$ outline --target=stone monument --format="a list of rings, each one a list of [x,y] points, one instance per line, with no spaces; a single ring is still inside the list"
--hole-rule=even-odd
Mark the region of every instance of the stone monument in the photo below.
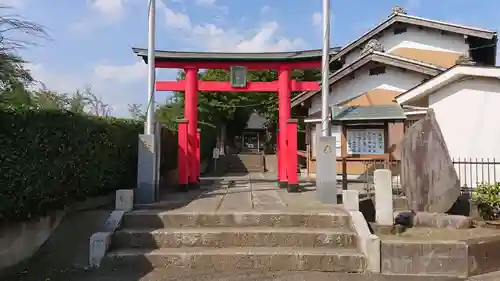
[[[431,108],[425,117],[408,129],[401,143],[402,158],[401,163],[402,186],[408,201],[409,208],[413,211],[418,212],[426,212],[443,213],[449,211],[452,206],[460,195],[460,183],[438,123]]]

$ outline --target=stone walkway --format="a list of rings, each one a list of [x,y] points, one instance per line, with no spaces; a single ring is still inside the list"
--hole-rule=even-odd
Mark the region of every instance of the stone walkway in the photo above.
[[[314,211],[345,212],[341,206],[337,205],[322,205],[317,202],[315,190],[311,183],[301,183],[306,192],[296,193],[290,193],[277,187],[276,181],[272,176],[262,173],[252,173],[247,175],[230,175],[226,176],[221,180],[217,178],[211,178],[216,184],[204,187],[199,191],[191,191],[186,194],[179,193],[173,194],[166,194],[161,202],[148,206],[148,208],[162,209],[166,209],[170,212],[215,212],[238,211],[244,212],[251,211]]]

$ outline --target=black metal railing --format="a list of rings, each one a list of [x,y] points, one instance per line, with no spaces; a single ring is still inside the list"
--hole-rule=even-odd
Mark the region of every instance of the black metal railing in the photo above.
[[[452,160],[454,165],[461,185],[462,192],[467,194],[471,194],[476,187],[481,184],[493,184],[500,181],[500,162],[493,158],[457,158]]]
[[[462,193],[470,195],[477,186],[483,184],[493,184],[500,181],[500,162],[494,158],[453,158],[453,164],[460,182]],[[355,181],[363,184],[363,190],[368,194],[373,194],[374,190],[373,181],[373,174],[376,169],[388,169],[392,171],[392,189],[395,194],[403,194],[403,190],[401,184],[401,161],[395,160],[388,161],[384,160],[365,160],[367,161],[362,161],[363,171]]]

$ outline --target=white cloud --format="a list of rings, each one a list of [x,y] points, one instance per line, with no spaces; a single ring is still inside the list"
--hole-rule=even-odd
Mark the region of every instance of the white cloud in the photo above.
[[[228,12],[228,8],[227,6],[219,5],[217,4],[217,0],[196,0],[196,4],[203,7],[209,8],[214,10],[218,10],[219,12],[223,14],[227,14]],[[160,0],[160,3],[165,3],[163,2]],[[163,5],[164,7],[166,6],[164,5]]]
[[[189,17],[185,14],[181,12],[176,12],[170,9],[165,7],[164,10],[166,21],[167,26],[180,29],[190,29],[191,27],[191,21]]]
[[[261,9],[261,13],[263,14],[269,12],[270,8],[270,6],[266,4],[267,5],[264,5]]]
[[[100,82],[113,82],[123,84],[127,84],[137,82],[147,78],[147,65],[143,61],[139,61],[135,63],[128,65],[119,65],[99,64],[94,67],[93,72],[93,80]]]
[[[125,13],[125,0],[92,0],[91,4],[92,8],[99,12],[102,16],[104,16],[110,20],[114,21],[122,19]]]
[[[323,14],[320,12],[314,12],[312,16],[312,22],[313,26],[319,27],[322,26]]]
[[[263,24],[256,30],[250,33],[252,36],[244,36],[250,32],[232,29],[225,29],[211,23],[196,24],[190,19],[188,15],[181,12],[174,11],[162,1],[160,7],[163,11],[168,28],[181,31],[182,39],[186,40],[194,45],[210,51],[250,52],[259,52],[282,51],[303,48],[306,44],[302,39],[298,38],[292,39],[284,38],[279,38],[279,31],[280,27],[277,22],[270,22]]]
[[[19,9],[24,7],[26,3],[26,1],[24,0],[0,0],[0,4],[1,6],[5,6],[14,8],[18,8]]]
[[[60,92],[65,93],[70,93],[74,91],[79,88],[84,88],[85,84],[80,77],[71,75],[63,72],[59,73],[48,69],[44,66],[40,64],[33,64],[29,63],[25,65],[30,71],[35,80],[40,81],[45,86],[50,89]],[[40,84],[36,84],[35,89],[43,85]]]
[[[35,85],[35,89],[43,85],[50,89],[58,92],[72,94],[78,89],[82,89],[90,85],[94,93],[107,104],[111,105],[113,115],[123,117],[128,115],[128,104],[137,103],[144,103],[147,83],[147,66],[143,61],[139,61],[128,65],[115,65],[104,63],[95,64],[89,71],[83,71],[79,73],[67,73],[55,70],[39,64],[27,64],[26,66],[31,72],[34,78],[42,83]]]
[[[216,0],[196,0],[196,3],[201,6],[205,6],[207,7],[214,6],[216,4]]]
[[[132,0],[87,0],[88,6],[90,10],[91,14],[84,18],[70,24],[69,28],[73,31],[78,32],[90,32],[97,28],[110,24],[114,24],[119,22],[125,18],[126,12],[126,4]]]

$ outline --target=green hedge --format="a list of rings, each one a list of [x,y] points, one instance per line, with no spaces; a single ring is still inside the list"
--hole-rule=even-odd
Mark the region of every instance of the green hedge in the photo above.
[[[0,221],[24,220],[32,217],[43,216],[52,211],[63,208],[76,201],[89,197],[102,195],[121,188],[133,188],[136,184],[137,150],[138,135],[142,130],[142,123],[119,119],[107,119],[85,116],[68,112],[40,110],[24,108],[0,108]]]

